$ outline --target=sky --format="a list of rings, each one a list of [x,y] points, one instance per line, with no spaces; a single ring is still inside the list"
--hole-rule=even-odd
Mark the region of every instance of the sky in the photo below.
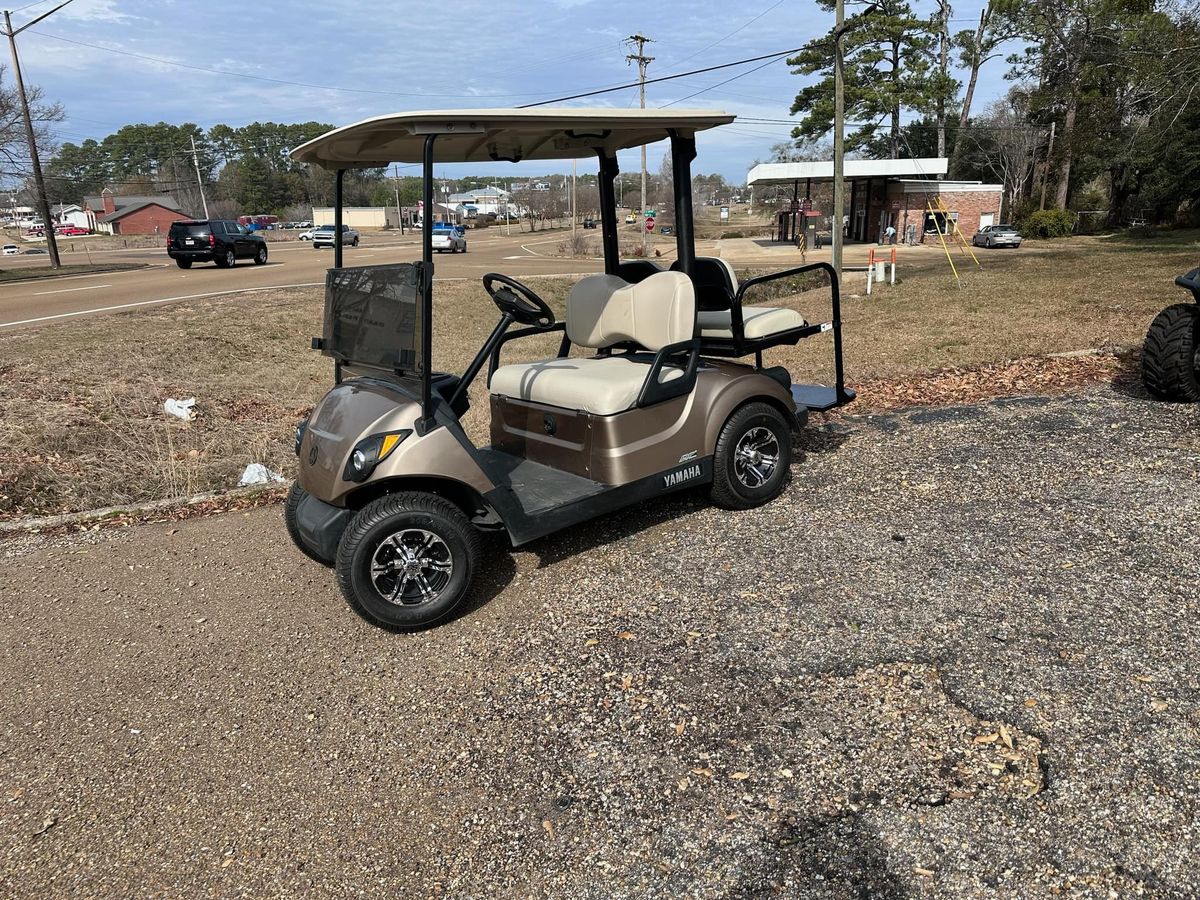
[[[405,110],[513,106],[636,81],[636,66],[627,65],[625,37],[638,31],[654,40],[647,48],[650,78],[795,48],[827,31],[833,19],[810,0],[700,0],[648,3],[643,0],[590,0],[381,2],[368,0],[256,0],[250,3],[221,0],[75,0],[18,37],[25,79],[65,106],[68,119],[55,129],[60,142],[99,139],[128,123],[153,122],[242,125],[254,121],[322,121],[341,126],[370,116]],[[779,60],[751,72],[759,63],[648,86],[646,105],[722,109],[740,116],[788,120],[791,102],[804,81]],[[790,125],[737,123],[701,135],[694,172],[717,172],[740,184],[755,159],[767,159],[769,146],[788,137]],[[439,175],[480,174],[504,178],[570,170],[570,162],[439,166]],[[976,109],[1006,91],[1002,58],[985,66],[976,95]],[[953,30],[972,29],[986,0],[960,0],[953,9]],[[635,88],[563,105],[634,107],[639,102]],[[42,0],[14,11],[15,28],[53,7],[56,0]],[[620,156],[622,172],[639,166],[637,150]],[[656,171],[666,145],[649,149],[649,166]],[[918,13],[929,14],[930,0],[914,0]]]

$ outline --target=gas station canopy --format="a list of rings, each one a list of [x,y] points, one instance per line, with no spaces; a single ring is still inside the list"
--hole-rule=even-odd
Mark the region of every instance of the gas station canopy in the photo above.
[[[849,160],[844,161],[844,179],[849,180],[854,179],[883,178],[887,179],[923,177],[932,178],[945,175],[948,171],[948,158],[918,158],[917,159]],[[833,162],[828,160],[785,163],[763,163],[757,165],[748,172],[747,185],[793,185],[799,182],[827,182],[833,180]]]

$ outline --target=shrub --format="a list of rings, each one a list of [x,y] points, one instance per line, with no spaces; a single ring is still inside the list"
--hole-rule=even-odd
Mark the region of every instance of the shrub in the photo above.
[[[743,238],[746,236],[742,231],[735,230],[731,231],[726,231],[721,234],[721,239],[730,239]]]
[[[1073,231],[1075,220],[1075,213],[1068,210],[1052,209],[1034,211],[1020,223],[1019,228],[1023,236],[1037,238],[1057,238],[1069,236]]]

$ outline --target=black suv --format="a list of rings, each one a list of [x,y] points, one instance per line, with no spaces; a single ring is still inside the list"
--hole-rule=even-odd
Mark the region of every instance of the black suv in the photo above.
[[[266,264],[268,256],[267,244],[264,237],[231,220],[200,220],[196,221],[176,221],[171,224],[167,242],[168,254],[180,268],[187,269],[195,262],[213,262],[219,267],[234,267],[238,258],[250,258],[257,265]]]

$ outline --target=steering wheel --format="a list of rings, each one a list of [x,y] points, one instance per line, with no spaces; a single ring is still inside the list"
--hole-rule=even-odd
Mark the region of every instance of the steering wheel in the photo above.
[[[483,276],[483,286],[501,313],[510,316],[518,323],[531,326],[548,327],[554,324],[556,319],[555,313],[542,298],[529,287],[507,276],[496,273],[490,273]],[[500,287],[493,286],[498,282]]]

